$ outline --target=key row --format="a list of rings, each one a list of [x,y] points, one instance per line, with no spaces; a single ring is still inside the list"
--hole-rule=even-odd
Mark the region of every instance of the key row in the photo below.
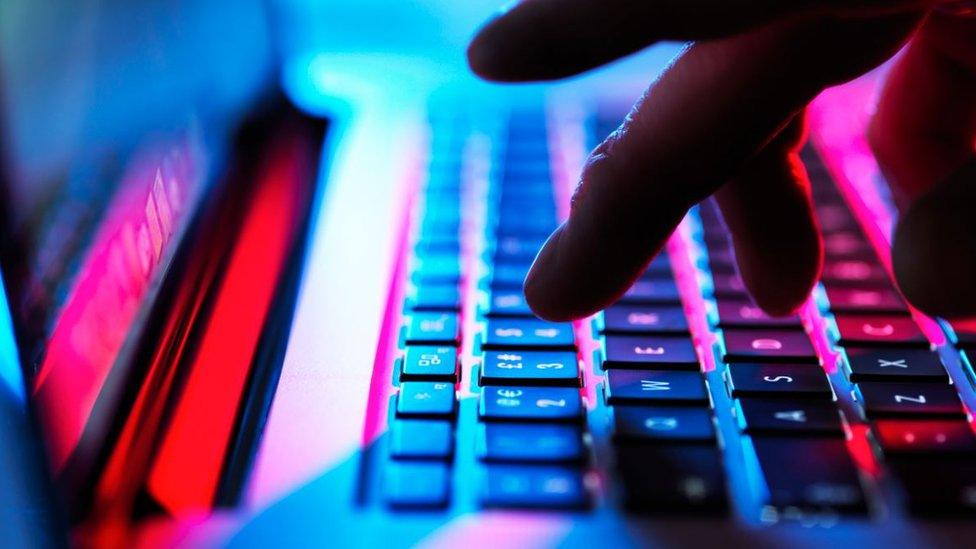
[[[868,424],[873,445],[889,471],[904,489],[907,507],[913,512],[973,511],[976,504],[968,494],[976,485],[972,472],[957,458],[975,455],[976,439],[967,420],[968,415],[940,357],[911,315],[908,308],[850,209],[815,158],[807,158],[818,174],[814,180],[818,217],[825,233],[826,253],[824,290],[819,306],[831,319],[831,338],[841,353],[841,365],[848,381],[853,384],[853,396]],[[938,468],[927,465],[938,462]]]
[[[386,503],[394,508],[441,508],[447,505],[450,497],[457,403],[455,385],[458,380],[461,336],[459,315],[463,307],[460,286],[464,277],[461,259],[462,196],[461,167],[461,142],[434,142],[427,182],[414,213],[412,250],[408,262],[407,291],[403,306],[408,320],[402,331],[403,355],[395,364],[395,379],[399,386],[388,433],[388,463],[384,468],[383,490]]]
[[[479,285],[483,297],[477,310],[482,328],[476,345],[478,397],[476,455],[483,464],[480,504],[486,507],[576,509],[588,506],[591,498],[583,480],[589,466],[584,403],[580,391],[582,380],[572,324],[543,322],[533,315],[522,294],[522,285],[538,249],[556,226],[558,217],[548,159],[548,145],[544,118],[538,117],[532,122],[522,120],[517,128],[511,128],[496,163],[497,168],[488,195],[489,208],[485,230],[486,248],[481,256],[487,271]]]
[[[706,256],[703,262],[713,282],[708,302],[709,319],[718,336],[718,364],[740,436],[746,460],[754,463],[761,474],[755,491],[762,504],[762,521],[773,522],[784,514],[861,513],[867,511],[867,501],[856,465],[847,448],[845,419],[836,402],[836,395],[811,339],[799,317],[771,318],[753,304],[738,273],[727,230],[714,203],[707,201],[698,208],[701,225],[700,244]]]
[[[611,418],[612,439],[619,492],[625,508],[636,513],[723,513],[729,510],[720,439],[713,412],[711,397],[674,275],[670,257],[663,252],[652,260],[644,272],[619,301],[597,315],[592,325],[600,347],[595,358],[597,368],[603,372],[602,395]]]

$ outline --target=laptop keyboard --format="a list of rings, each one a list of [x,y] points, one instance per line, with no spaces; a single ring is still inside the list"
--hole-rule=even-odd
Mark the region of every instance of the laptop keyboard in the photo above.
[[[963,380],[970,370],[952,347],[931,345],[932,329],[916,322],[851,210],[812,149],[804,151],[825,240],[825,271],[808,307],[792,317],[770,318],[752,303],[738,275],[729,236],[715,205],[710,200],[693,209],[666,249],[618,302],[583,323],[550,323],[533,317],[520,290],[533,256],[560,219],[565,198],[554,183],[549,126],[540,110],[515,114],[506,126],[479,141],[453,126],[434,125],[428,180],[414,205],[403,301],[402,354],[395,366],[387,436],[381,464],[381,499],[391,508],[435,510],[461,506],[584,511],[609,504],[637,513],[728,514],[763,523],[794,519],[830,524],[842,515],[976,510],[976,438],[953,378]],[[976,348],[975,330],[945,328],[961,350]],[[491,160],[485,166],[471,161],[472,150]],[[605,134],[598,123],[590,142]]]

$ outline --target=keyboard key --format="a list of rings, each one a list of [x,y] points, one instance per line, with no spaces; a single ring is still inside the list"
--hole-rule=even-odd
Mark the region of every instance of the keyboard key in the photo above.
[[[459,255],[461,251],[461,247],[460,240],[456,237],[436,237],[432,238],[425,238],[417,242],[414,246],[414,255],[422,260],[424,256],[440,255]]]
[[[723,466],[719,452],[715,447],[702,445],[628,445],[617,448],[617,465],[624,494],[624,504],[627,509],[637,512],[670,513],[713,513],[726,511],[728,506]]]
[[[700,363],[690,336],[629,336],[609,335],[604,338],[602,349],[602,368],[607,369],[637,369],[641,368],[658,369],[672,368],[679,369],[696,370],[700,369]]]
[[[582,473],[579,469],[568,467],[533,465],[488,465],[485,471],[480,501],[483,507],[546,509],[576,509],[588,507],[589,499],[583,481]]]
[[[448,284],[452,283],[457,284],[461,278],[461,268],[460,261],[457,256],[451,255],[435,255],[431,254],[417,259],[412,275],[412,279],[417,283],[435,283]]]
[[[698,372],[648,370],[644,371],[630,370],[609,370],[606,377],[605,390],[607,401],[612,404],[624,403],[645,404],[706,404],[710,402],[703,376]]]
[[[456,314],[450,313],[418,312],[411,315],[406,331],[404,340],[408,344],[458,344],[460,335],[458,320]]]
[[[816,213],[821,225],[821,230],[826,233],[848,230],[857,230],[858,226],[856,220],[844,204],[831,204],[818,204],[816,208]]]
[[[508,262],[517,263],[522,262],[530,264],[546,240],[543,238],[534,238],[518,236],[508,236],[497,240],[494,253],[494,263],[501,263]]]
[[[635,304],[680,304],[680,296],[679,291],[673,279],[669,278],[660,278],[658,279],[638,279],[627,291],[619,301],[620,303]]]
[[[455,389],[453,383],[437,382],[410,381],[401,383],[396,408],[398,416],[452,416],[455,411]]]
[[[708,249],[708,261],[710,266],[717,264],[733,266],[737,264],[733,249],[727,241],[723,243],[717,243]],[[728,272],[735,272],[734,267],[733,270]]]
[[[728,365],[727,381],[731,395],[735,397],[747,396],[776,397],[833,399],[833,394],[825,372],[818,366],[812,365],[754,364],[741,363]]]
[[[707,265],[708,270],[714,275],[736,275],[738,271],[737,265],[732,261],[721,259],[715,259],[717,258],[710,253]]]
[[[603,333],[617,333],[650,334],[671,333],[679,334],[688,333],[689,329],[683,309],[679,306],[649,306],[619,304],[609,307],[598,316],[599,330]]]
[[[965,416],[958,394],[951,385],[907,383],[863,382],[855,385],[855,396],[862,404],[868,417],[907,416],[959,417]]]
[[[708,252],[710,260],[717,255],[725,253],[732,245],[730,237],[723,226],[715,227],[711,227],[705,226],[706,231],[701,240]]]
[[[734,298],[749,299],[748,294],[744,283],[740,277],[736,274],[713,274],[713,293],[716,298]]]
[[[859,348],[849,347],[844,350],[850,380],[855,382],[864,381],[924,381],[948,383],[949,377],[937,352],[924,349],[905,349]]]
[[[442,462],[417,462],[394,462],[385,467],[384,493],[387,504],[395,508],[442,508],[447,505],[449,498],[450,475],[447,465]]]
[[[672,272],[672,267],[670,259],[666,253],[662,252],[657,255],[649,264],[641,276],[641,278],[659,278],[664,275],[670,275]]]
[[[535,207],[528,210],[524,208],[501,210],[502,213],[519,213],[518,217],[511,215],[501,215],[496,226],[499,233],[518,234],[548,234],[557,228],[557,221],[553,210]]]
[[[885,454],[890,458],[898,456],[912,456],[918,458],[943,458],[947,455],[976,455],[976,437],[966,420],[879,420],[874,422],[872,427],[874,435]]]
[[[422,221],[424,225],[430,225],[437,224],[456,227],[461,223],[460,200],[460,192],[456,192],[453,188],[443,188],[439,189],[429,189],[426,198],[426,203]]]
[[[430,219],[425,218],[419,228],[419,233],[422,238],[429,237],[437,237],[450,236],[458,234],[460,230],[459,218],[455,217],[454,218]]]
[[[976,510],[976,463],[966,460],[944,461],[935,466],[931,462],[924,460],[899,460],[889,464],[904,488],[909,511],[916,515],[944,518],[950,515],[972,515]]]
[[[826,293],[830,311],[836,313],[876,313],[909,314],[909,309],[900,296],[893,290],[889,288],[858,288],[826,287]]]
[[[456,311],[460,310],[461,304],[461,295],[458,286],[454,284],[447,285],[441,284],[421,284],[407,300],[407,304],[408,308],[416,311]]]
[[[582,418],[583,408],[579,390],[568,388],[512,387],[483,387],[479,405],[479,416],[484,420],[533,421],[578,421]]]
[[[488,318],[483,347],[487,349],[498,348],[574,348],[574,343],[572,323],[553,323],[533,318]]]
[[[819,359],[816,354],[808,335],[803,332],[784,330],[765,330],[760,332],[752,330],[734,329],[724,329],[725,354],[724,361],[729,362],[797,362],[819,364]]]
[[[409,459],[449,459],[453,453],[453,441],[452,426],[449,421],[408,419],[397,419],[391,422],[391,454],[394,458]]]
[[[476,441],[476,452],[479,458],[486,461],[513,462],[537,462],[550,463],[583,461],[585,457],[585,449],[582,439],[581,429],[575,425],[551,424],[527,424],[485,423],[479,425]]]
[[[423,233],[430,232],[449,235],[458,235],[461,220],[460,203],[460,193],[446,189],[432,189],[427,193],[425,210],[420,221],[420,226]]]
[[[772,317],[768,315],[750,301],[745,299],[717,299],[717,326],[724,328],[774,328],[803,330],[800,318],[796,315],[781,317]]]
[[[856,259],[829,262],[825,264],[821,280],[828,286],[861,287],[882,287],[890,285],[888,274],[880,264],[874,261],[868,261]]]
[[[824,235],[824,243],[825,255],[832,258],[841,259],[862,258],[870,255],[874,253],[872,246],[858,231],[840,231]]]
[[[849,454],[844,440],[837,438],[809,438],[753,437],[753,443],[767,490],[767,504],[778,509],[793,508],[816,511],[830,510],[839,512],[862,513],[866,512],[866,504],[857,470]]]
[[[631,336],[609,335],[604,338],[602,364],[604,369],[621,368],[629,369],[646,368],[664,369],[669,367],[686,370],[698,370],[701,366],[690,336]]]
[[[508,263],[498,263],[493,266],[490,278],[490,286],[493,288],[503,288],[521,290],[530,265],[521,263],[512,264]]]
[[[838,408],[833,402],[806,400],[793,401],[776,399],[740,398],[735,401],[735,415],[741,430],[754,435],[771,434],[806,436],[828,436],[845,437]]]
[[[628,406],[614,406],[613,410],[615,439],[619,441],[660,442],[715,443],[715,429],[710,411],[704,408]]]
[[[511,223],[506,223],[507,220],[527,216],[538,217],[550,225],[558,219],[558,211],[554,202],[551,192],[531,193],[524,195],[511,195],[506,189],[497,204],[496,213],[498,218],[502,223],[497,227],[503,231],[517,232],[518,227]],[[532,230],[520,232],[533,232],[537,229],[532,228]]]
[[[458,359],[456,346],[409,346],[406,350],[402,364],[401,379],[406,380],[440,380],[454,383],[457,378]]]
[[[550,385],[580,387],[580,376],[577,357],[575,353],[567,351],[485,351],[480,374],[480,385]]]
[[[526,301],[521,288],[513,289],[493,289],[488,297],[488,304],[486,312],[487,316],[534,316]]]
[[[856,316],[840,314],[835,315],[838,335],[838,346],[892,346],[926,348],[930,346],[929,342],[911,317],[871,315],[867,316],[861,315]]]

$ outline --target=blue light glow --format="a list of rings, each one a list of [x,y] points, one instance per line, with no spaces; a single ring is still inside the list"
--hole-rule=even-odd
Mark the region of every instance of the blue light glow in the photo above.
[[[3,392],[0,396],[3,400],[12,399],[21,405],[25,404],[25,389],[15,341],[12,322],[7,302],[4,282],[0,274],[0,387]]]

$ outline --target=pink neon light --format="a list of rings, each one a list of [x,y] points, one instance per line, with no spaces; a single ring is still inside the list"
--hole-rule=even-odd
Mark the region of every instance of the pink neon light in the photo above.
[[[391,391],[390,382],[394,361],[397,354],[397,334],[402,322],[402,305],[405,293],[405,271],[410,249],[408,245],[411,217],[410,213],[413,209],[424,172],[422,159],[419,154],[411,159],[409,174],[407,180],[403,214],[398,226],[394,228],[400,236],[394,248],[393,271],[389,286],[389,297],[384,309],[383,318],[370,381],[369,398],[365,416],[362,438],[363,449],[367,447],[388,430],[387,409]]]
[[[478,277],[481,261],[480,257],[486,246],[484,230],[487,212],[485,196],[488,190],[489,174],[491,167],[489,140],[482,137],[468,139],[463,154],[462,193],[461,262],[466,276],[462,282],[461,292],[462,298],[461,324],[464,335],[459,355],[461,362],[461,370],[459,390],[460,398],[471,396],[470,388],[475,386],[472,376],[477,357],[473,337],[480,327],[477,317],[477,303],[479,298]]]
[[[809,110],[811,126],[817,129],[811,135],[812,141],[824,160],[824,164],[835,180],[839,189],[878,255],[882,264],[891,276],[890,243],[896,215],[882,194],[880,185],[884,185],[880,170],[866,137],[866,129],[874,110],[880,76],[885,73],[882,69],[843,86],[829,89],[813,102]],[[912,307],[912,315],[932,344],[938,346],[946,344],[945,334],[934,320]]]
[[[882,69],[849,84],[826,91],[810,107],[810,122],[814,129],[810,138],[823,159],[825,165],[886,270],[891,275],[890,245],[896,214],[884,197],[881,187],[883,180],[880,170],[866,137],[866,129],[874,110],[879,78],[884,73]],[[802,311],[805,321],[810,323],[813,332],[821,336],[812,338],[828,372],[835,373],[840,357],[825,335],[825,321],[813,303],[809,302]],[[882,473],[867,436],[870,429],[866,424],[853,423],[848,444],[849,451],[860,467],[875,477]],[[946,344],[946,337],[936,322],[911,306],[913,317],[932,344],[938,346]]]
[[[135,549],[152,549],[162,547],[213,547],[226,545],[239,528],[241,518],[237,513],[213,512],[189,514],[178,518],[166,517],[141,521],[131,537],[124,540],[118,540],[114,545],[131,547]]]
[[[172,514],[208,508],[213,500],[252,361],[297,228],[295,221],[308,197],[306,190],[310,157],[315,154],[302,135],[288,135],[273,143],[259,172],[252,202],[248,204],[243,225],[231,251],[203,333],[198,344],[179,399],[146,481],[146,490],[153,495],[158,503]]]
[[[579,180],[580,172],[587,154],[587,136],[579,113],[552,108],[547,111],[547,133],[553,194],[560,223],[569,218],[572,195]],[[590,410],[595,406],[597,401],[596,388],[603,379],[594,372],[593,353],[599,348],[599,343],[594,336],[591,328],[593,317],[587,317],[573,322],[577,345],[578,360],[582,365],[583,388],[582,393]]]
[[[686,217],[669,239],[666,246],[685,312],[702,367],[703,372],[712,372],[717,366],[713,350],[717,338],[716,334],[710,328],[705,304],[698,278],[698,271],[694,264],[694,252],[690,242],[688,221]]]
[[[423,541],[423,546],[433,549],[447,549],[472,545],[472,540],[477,540],[474,545],[480,547],[511,547],[515,539],[520,547],[542,547],[553,546],[566,537],[573,527],[573,520],[567,517],[557,518],[550,514],[545,515],[505,512],[484,512],[479,514],[459,517],[433,533]]]
[[[202,173],[187,142],[171,146],[150,146],[133,161],[120,183],[120,192],[109,207],[109,214],[94,238],[84,264],[62,311],[54,326],[44,358],[33,386],[33,396],[45,433],[50,461],[55,471],[60,471],[78,443],[96,401],[165,256],[172,237],[192,209],[189,205],[197,195]]]
[[[385,316],[388,296],[366,296],[345,290],[361,286],[385,290],[391,287],[403,221],[410,200],[423,172],[426,140],[414,125],[397,135],[396,144],[406,143],[408,148],[388,149],[391,161],[383,170],[371,171],[378,146],[389,147],[393,144],[377,138],[379,129],[361,117],[342,135],[346,144],[337,149],[336,162],[330,168],[332,198],[322,205],[322,218],[315,232],[306,275],[276,395],[255,462],[247,496],[249,506],[262,508],[361,452],[363,441],[372,441],[385,431],[386,398],[390,390],[389,376],[379,383],[370,366],[389,369],[392,365],[378,354],[378,332],[384,322],[396,323],[399,315]],[[322,347],[320,333],[348,333],[356,348]],[[368,224],[363,238],[350,239],[338,230],[357,226],[365,219]],[[386,193],[378,204],[372,202],[373,193],[362,186],[376,183]],[[366,428],[366,414],[375,413],[379,419]],[[322,316],[323,309],[335,313],[329,319]],[[363,275],[360,268],[373,269]],[[364,241],[370,247],[362,251]]]
[[[813,299],[809,298],[801,308],[799,313],[805,328],[810,335],[815,351],[820,358],[824,369],[830,376],[837,372],[840,358],[837,350],[833,347],[828,339],[826,321]],[[852,457],[860,468],[876,478],[880,473],[880,467],[867,436],[869,429],[867,425],[853,422],[850,426],[850,436],[847,441],[847,448]]]

